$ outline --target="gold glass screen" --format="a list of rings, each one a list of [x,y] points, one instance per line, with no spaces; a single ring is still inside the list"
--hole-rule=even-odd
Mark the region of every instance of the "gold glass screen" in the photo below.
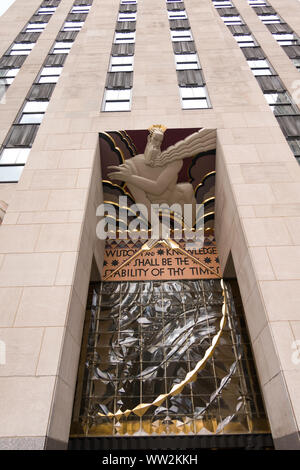
[[[92,284],[90,290],[74,408],[71,436],[107,436],[204,434],[270,432],[262,401],[256,376],[241,305],[234,301],[231,285],[225,282],[228,302],[226,323],[216,347],[195,380],[187,384],[178,395],[170,395],[173,386],[182,382],[188,374],[205,355],[219,329],[222,316],[223,292],[220,280],[199,280],[193,281],[107,282]],[[152,404],[159,396],[169,394],[161,403],[147,407],[141,416],[132,411],[140,404]]]

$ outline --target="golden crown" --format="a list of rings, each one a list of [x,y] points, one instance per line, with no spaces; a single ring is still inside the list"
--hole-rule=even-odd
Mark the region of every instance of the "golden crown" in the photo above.
[[[155,129],[157,129],[161,132],[164,133],[167,129],[168,128],[163,125],[159,124],[155,124],[153,125],[148,129],[151,134],[152,134]]]

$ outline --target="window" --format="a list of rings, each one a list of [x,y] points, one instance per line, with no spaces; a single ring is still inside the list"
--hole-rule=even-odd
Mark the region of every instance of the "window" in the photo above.
[[[137,15],[137,13],[133,12],[131,13],[119,13],[118,17],[118,21],[136,21]]]
[[[73,42],[68,42],[64,41],[66,42],[56,42],[54,45],[52,52],[52,54],[56,54],[63,53],[68,54],[73,44]]]
[[[3,165],[0,170],[0,183],[11,183],[18,182],[20,178],[24,168],[24,165],[13,165],[9,166]]]
[[[0,86],[3,85],[10,85],[13,81],[20,69],[19,68],[16,68],[12,69],[0,69]]]
[[[82,5],[80,6],[74,6],[71,11],[71,13],[78,13],[80,14],[89,13],[89,11],[91,7],[91,6],[86,5]]]
[[[7,164],[25,164],[27,160],[28,156],[30,152],[30,148],[19,148],[9,149],[5,148],[2,152],[0,156],[0,165]]]
[[[45,28],[47,25],[47,23],[28,23],[27,27],[26,28],[25,32],[43,32]]]
[[[262,22],[265,24],[280,23],[281,20],[280,19],[277,15],[258,15]]]
[[[205,85],[200,87],[180,87],[180,92],[182,103],[182,109],[191,109],[208,108],[210,107],[207,93]]]
[[[198,56],[197,54],[175,54],[176,70],[197,69],[201,68],[200,67]]]
[[[261,0],[248,0],[249,5],[252,6],[267,6],[267,3],[265,1]]]
[[[272,71],[271,70],[270,65],[267,60],[248,60],[247,62],[252,71],[255,76],[260,75],[272,75]]]
[[[103,111],[130,111],[131,105],[131,89],[109,89],[111,90],[105,89]]]
[[[70,21],[66,21],[63,27],[63,31],[80,31],[84,23],[83,21],[74,22]]]
[[[240,47],[253,47],[256,45],[252,36],[250,35],[236,35],[234,37]]]
[[[300,58],[293,58],[292,61],[296,67],[297,68],[300,70]]]
[[[243,24],[241,19],[240,16],[236,15],[237,16],[221,16],[221,17],[226,25],[241,25]]]
[[[36,43],[16,43],[11,47],[9,55],[29,55],[35,44]]]
[[[135,43],[135,39],[136,33],[134,32],[116,32],[115,35],[114,39],[114,43],[118,44],[119,43]]]
[[[56,7],[43,7],[38,10],[37,14],[41,15],[48,14],[54,14],[56,10]]]
[[[179,31],[170,31],[171,33],[171,38],[173,42],[182,41],[192,41],[193,39],[192,34],[190,30],[183,30]]]
[[[176,19],[187,19],[187,15],[185,10],[183,10],[178,12],[168,11],[168,18],[169,20]]]
[[[298,39],[296,35],[294,34],[273,34],[273,36],[280,45],[291,45],[298,44]]]
[[[55,83],[57,82],[62,71],[62,67],[44,67],[41,72],[40,75],[40,79],[39,77],[38,83]]]
[[[213,3],[216,9],[217,8],[228,8],[233,7],[232,3],[229,1],[213,1]]]
[[[133,71],[133,64],[134,60],[133,56],[122,56],[120,57],[116,56],[112,56],[111,59],[109,70],[110,72]]]
[[[48,101],[28,101],[25,105],[22,112],[19,122],[21,124],[38,124],[42,122],[44,115],[48,105]]]

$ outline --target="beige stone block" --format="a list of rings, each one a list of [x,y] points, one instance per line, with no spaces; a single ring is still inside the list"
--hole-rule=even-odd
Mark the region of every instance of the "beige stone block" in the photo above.
[[[50,194],[49,200],[47,206],[47,210],[83,210],[85,207],[87,193],[87,189],[71,189],[67,190],[52,190]]]
[[[59,163],[59,168],[90,168],[93,166],[94,158],[94,152],[91,150],[65,150],[62,154]]]
[[[84,218],[84,211],[69,211],[69,215],[68,222],[72,223],[76,223],[77,222],[81,224]]]
[[[78,363],[80,354],[81,342],[79,343],[76,342],[68,330],[67,330],[64,337],[59,374],[60,378],[66,383],[73,389],[75,388],[77,376],[78,367]]]
[[[239,164],[255,162],[260,162],[259,157],[255,145],[222,145],[223,150],[225,159],[228,164]]]
[[[273,438],[277,438],[298,432],[296,421],[285,380],[283,373],[279,373],[268,383],[263,387],[263,391],[267,413],[270,422]]]
[[[270,329],[270,325],[266,325],[253,342],[253,349],[255,360],[259,375],[261,384],[264,385],[270,381],[273,377],[277,375],[280,370],[280,360],[278,356],[277,350],[275,348],[274,338]]]
[[[63,340],[65,328],[61,327],[49,327],[45,329],[39,358],[36,371],[36,375],[40,376],[47,375],[45,376],[57,375],[58,371]]]
[[[295,217],[300,216],[300,204],[295,204],[287,203],[285,204],[278,204],[262,205],[258,205],[254,207],[254,211],[257,217],[289,217],[287,216]]]
[[[270,281],[260,282],[260,287],[268,315],[269,321],[295,321],[299,319],[300,303],[300,280],[294,280],[280,281]]]
[[[279,218],[244,218],[243,221],[244,228],[249,246],[270,246],[289,245],[292,241],[288,231],[285,225],[283,220]]]
[[[46,137],[45,150],[75,150],[80,147],[83,139],[83,133],[75,133],[71,134],[69,133],[67,134],[53,134]]]
[[[282,163],[268,164],[246,164],[241,166],[241,171],[243,178],[246,183],[255,183],[292,181],[293,179],[286,164]]]
[[[15,321],[14,326],[19,327],[56,326],[64,326],[66,321],[70,292],[70,288],[63,286],[58,286],[54,287],[24,287]]]
[[[37,364],[43,336],[43,328],[0,328],[0,339],[6,344],[6,362],[0,368],[0,376],[19,376],[34,375]]]
[[[74,339],[78,344],[81,344],[82,338],[83,327],[86,311],[86,301],[84,305],[83,305],[76,292],[73,288],[70,301],[70,305],[68,313],[67,322],[67,327],[70,333]]]
[[[300,217],[296,217],[290,218],[291,217],[286,217],[284,220],[289,232],[293,242],[296,245],[300,245]]]
[[[69,211],[44,211],[42,212],[24,212],[20,214],[18,220],[18,224],[49,224],[62,223],[69,222]]]
[[[65,253],[61,254],[58,268],[55,280],[55,285],[72,285],[75,273],[75,269],[77,261],[78,253],[76,252]]]
[[[0,287],[21,286],[34,286],[53,285],[59,260],[59,254],[55,253],[27,253],[25,254],[10,254],[6,255],[1,268],[0,275]]]
[[[79,239],[81,228],[81,224],[69,224],[49,224],[43,225],[36,245],[35,251],[40,252],[59,252],[76,251],[79,246]]]
[[[300,202],[300,182],[290,182],[288,183],[280,183],[272,184],[272,189],[275,196],[277,202],[280,203],[292,203],[292,204]]]
[[[28,191],[17,191],[13,194],[11,202],[10,202],[8,211],[11,212],[36,211],[42,211],[46,209],[47,203],[49,197],[50,191],[46,190],[42,191],[32,191],[26,190]]]
[[[256,217],[256,216],[255,212],[254,207],[250,206],[238,206],[237,208],[240,218],[245,218]]]
[[[77,170],[68,169],[52,170],[49,169],[45,170],[36,170],[32,179],[31,184],[31,189],[62,189],[75,188],[78,174]]]
[[[276,348],[280,363],[280,368],[285,371],[290,370],[300,370],[300,361],[298,364],[293,361],[293,354],[296,349],[293,349],[295,338],[291,326],[290,322],[286,321],[282,321],[278,322],[270,322],[270,328],[274,341],[275,348]]]
[[[76,187],[79,188],[89,188],[91,180],[91,170],[89,169],[81,169],[78,171],[78,175]],[[100,184],[100,183],[101,182],[97,183]]]
[[[290,397],[291,397],[292,405],[298,428],[299,430],[300,422],[300,406],[299,402],[300,390],[300,372],[299,367],[298,365],[298,370],[293,370],[285,371],[284,375],[289,393]]]
[[[244,308],[246,320],[252,342],[255,340],[255,339],[265,326],[267,322],[267,320],[264,302],[262,298],[261,293],[259,288],[256,283],[246,302],[244,302],[242,290],[241,292]],[[237,278],[238,282],[239,284],[239,278]]]
[[[39,234],[40,228],[39,226],[23,225],[5,225],[1,227],[0,234],[0,251],[3,253],[19,253],[32,252],[33,250]]]
[[[300,279],[300,246],[285,246],[280,247],[269,247],[268,252],[271,263],[277,279]]]
[[[255,273],[253,267],[252,261],[248,253],[242,258],[237,263],[235,256],[234,249],[232,249],[232,254],[236,273],[243,302],[246,303],[252,291],[256,284],[256,280]]]
[[[276,145],[273,143],[262,143],[255,145],[257,152],[261,162],[287,162],[291,161],[294,157],[287,143],[277,143]]]
[[[68,442],[70,431],[70,426],[72,415],[74,395],[74,389],[70,388],[65,382],[58,377],[56,382],[55,393],[53,399],[53,406],[52,411],[49,422],[48,433],[48,437],[63,442]]]
[[[28,160],[26,164],[26,168],[31,170],[54,169],[58,168],[59,161],[63,152],[59,150],[60,151],[51,151],[45,150],[39,151],[31,150]]]
[[[15,225],[17,222],[19,215],[19,213],[7,213],[5,214],[4,215],[4,219],[2,221],[2,225]],[[1,212],[1,208],[0,210]]]
[[[0,327],[9,327],[13,325],[15,316],[17,311],[18,305],[20,301],[22,290],[21,288],[0,288]]]
[[[255,272],[256,279],[261,280],[275,280],[275,274],[274,274],[270,260],[268,256],[268,253],[265,247],[249,247],[249,252],[252,262],[253,268]]]
[[[295,343],[293,347],[293,350],[298,350],[297,360],[299,359],[300,361],[300,320],[298,321],[290,321],[291,328],[294,336]],[[299,361],[298,362],[299,364]]]
[[[55,377],[0,377],[0,414],[1,418],[0,437],[17,436],[45,436],[47,431],[50,409],[55,381]]]
[[[232,185],[235,196],[238,205],[252,205],[254,206],[258,204],[271,204],[276,202],[274,194],[270,185],[268,184],[236,184]]]

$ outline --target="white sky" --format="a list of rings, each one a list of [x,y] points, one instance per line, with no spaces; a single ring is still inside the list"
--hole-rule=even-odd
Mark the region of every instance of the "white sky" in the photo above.
[[[0,16],[13,4],[15,0],[0,0]]]

